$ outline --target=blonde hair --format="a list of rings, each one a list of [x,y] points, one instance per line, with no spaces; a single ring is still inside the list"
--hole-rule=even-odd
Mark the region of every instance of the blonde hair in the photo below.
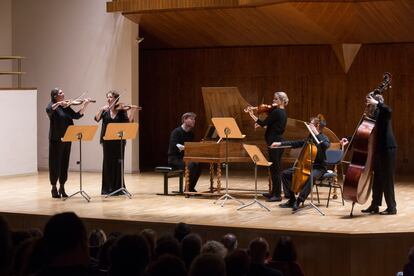
[[[278,97],[283,103],[286,107],[288,105],[289,99],[286,93],[282,91],[277,91],[279,92],[275,92],[274,95]]]

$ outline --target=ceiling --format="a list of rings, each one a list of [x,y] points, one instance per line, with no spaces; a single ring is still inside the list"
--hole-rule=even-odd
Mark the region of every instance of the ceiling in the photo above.
[[[314,0],[310,1],[262,0],[116,0],[107,3],[107,12],[121,12],[129,19],[139,24],[141,36],[145,37],[142,48],[182,48],[279,45],[352,44],[414,42],[414,0],[352,0],[332,1]]]

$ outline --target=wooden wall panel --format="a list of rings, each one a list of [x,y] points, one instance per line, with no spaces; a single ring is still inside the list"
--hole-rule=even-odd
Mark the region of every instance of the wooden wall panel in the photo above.
[[[411,105],[414,101],[413,87],[414,75],[414,44],[386,44],[382,45],[363,45],[348,73],[343,72],[332,48],[328,45],[314,46],[295,46],[263,47],[148,50],[141,51],[140,66],[140,102],[144,109],[140,116],[141,165],[143,169],[166,163],[169,132],[179,124],[181,114],[187,111],[194,111],[199,115],[196,128],[196,137],[201,138],[206,128],[201,90],[202,86],[237,86],[245,99],[252,104],[264,102],[270,103],[274,91],[282,90],[288,93],[290,101],[287,111],[290,117],[305,120],[318,113],[322,113],[326,116],[329,126],[338,136],[351,135],[363,111],[365,95],[379,84],[385,71],[391,72],[393,76],[393,89],[386,92],[385,99],[394,110],[393,119],[394,129],[399,147],[397,158],[397,171],[403,173],[414,170],[414,149],[409,143],[414,131],[414,125]]]

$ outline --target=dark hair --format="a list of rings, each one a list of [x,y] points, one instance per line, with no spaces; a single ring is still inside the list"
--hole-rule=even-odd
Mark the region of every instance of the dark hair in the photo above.
[[[150,260],[148,245],[146,240],[142,235],[134,234],[125,234],[117,239],[111,248],[109,253],[110,261],[109,275],[142,275],[144,271]]]
[[[288,236],[281,236],[274,250],[272,260],[275,261],[281,261],[292,262],[296,261],[297,257],[296,250],[292,239]]]
[[[322,114],[318,114],[316,117],[312,117],[310,120],[316,122],[314,123],[319,125],[319,129],[322,130],[327,125],[326,120]]]
[[[174,237],[180,242],[182,241],[184,237],[190,233],[191,233],[191,229],[190,225],[187,224],[182,222],[180,222],[175,226],[174,231]]]
[[[228,233],[222,237],[221,242],[228,250],[230,252],[236,249],[238,245],[237,238],[234,234],[230,233]]]
[[[43,238],[48,252],[52,256],[59,256],[67,252],[76,248],[81,244],[87,252],[87,238],[86,229],[82,221],[75,213],[71,212],[65,212],[52,216],[46,224],[44,230],[44,234]]]
[[[62,89],[55,87],[57,88],[52,89],[51,92],[51,102],[56,103],[56,98],[59,92],[63,90]]]

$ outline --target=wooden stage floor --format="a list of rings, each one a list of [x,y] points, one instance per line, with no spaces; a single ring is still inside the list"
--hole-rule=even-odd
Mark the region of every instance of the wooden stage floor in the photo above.
[[[291,209],[282,209],[278,207],[279,203],[269,203],[264,201],[263,197],[259,195],[259,200],[272,211],[267,212],[256,204],[245,209],[237,211],[239,205],[236,201],[230,200],[222,207],[213,203],[217,197],[197,197],[185,198],[181,196],[160,196],[155,194],[163,192],[163,184],[162,175],[154,173],[126,174],[125,179],[127,188],[133,195],[132,199],[122,196],[106,198],[100,195],[100,173],[83,173],[83,188],[92,198],[89,203],[78,195],[66,201],[51,198],[47,172],[42,171],[37,175],[5,177],[0,177],[0,213],[16,213],[46,215],[52,215],[57,212],[74,211],[82,218],[108,219],[170,223],[184,222],[195,225],[281,230],[334,233],[362,234],[367,233],[391,233],[414,232],[414,225],[411,220],[414,216],[414,182],[410,177],[400,177],[397,182],[396,189],[396,195],[398,214],[394,216],[366,215],[359,211],[369,205],[356,205],[354,211],[354,218],[349,218],[351,204],[346,201],[343,207],[339,199],[331,200],[329,208],[325,208],[328,188],[320,188],[321,203],[317,204],[314,192],[314,202],[326,214],[322,217],[316,210],[311,208],[305,209],[295,214],[291,214]],[[254,188],[254,180],[251,175],[236,173],[230,174],[229,187]],[[79,190],[79,177],[77,172],[71,172],[65,189],[69,195]],[[209,184],[208,177],[203,174],[196,188],[200,190],[206,190]],[[267,189],[267,179],[263,176],[258,181],[259,189]],[[178,179],[173,177],[170,181],[170,190],[178,190]],[[239,198],[245,202],[250,202],[254,198],[244,195]]]
[[[181,196],[160,196],[155,194],[163,192],[163,184],[162,175],[154,173],[126,174],[125,179],[128,190],[132,193],[133,197],[129,199],[125,196],[106,198],[100,195],[100,173],[83,173],[83,188],[92,198],[89,203],[79,195],[65,201],[51,198],[47,171],[37,175],[5,177],[0,177],[0,212],[21,213],[45,215],[52,215],[57,212],[74,211],[82,218],[112,219],[134,221],[146,221],[168,223],[186,222],[190,224],[201,225],[263,229],[337,233],[383,233],[414,232],[414,224],[410,221],[414,216],[414,182],[408,177],[400,177],[397,182],[396,189],[396,195],[398,214],[393,216],[366,215],[359,211],[370,204],[362,205],[355,205],[354,218],[349,217],[351,204],[346,201],[343,207],[339,199],[331,200],[329,208],[325,208],[328,188],[320,188],[321,203],[317,204],[314,192],[314,202],[326,214],[322,217],[315,209],[307,208],[295,214],[291,214],[291,209],[281,209],[278,202],[274,203],[265,202],[261,195],[258,199],[272,211],[267,212],[256,204],[245,209],[238,211],[239,203],[231,199],[222,207],[214,202],[217,197],[197,197],[185,198]],[[252,176],[246,174],[236,173],[229,178],[229,188],[254,188],[254,180]],[[79,190],[79,174],[71,171],[66,186],[66,191],[69,195]],[[207,190],[209,183],[207,176],[202,176],[196,188],[200,190]],[[178,179],[173,177],[170,181],[170,190],[178,190]],[[263,175],[258,181],[259,189],[267,189],[266,179]],[[236,196],[246,203],[251,201],[253,197],[244,195]]]
[[[260,195],[259,200],[272,210],[268,212],[255,205],[237,212],[239,205],[236,201],[230,200],[222,207],[213,203],[217,197],[160,196],[155,194],[163,191],[163,174],[152,173],[126,174],[125,179],[128,190],[133,194],[132,200],[122,196],[106,198],[100,195],[101,173],[83,173],[84,190],[93,198],[89,204],[80,194],[66,201],[51,198],[48,172],[40,172],[36,175],[5,177],[0,177],[0,213],[6,216],[13,229],[32,227],[42,228],[49,217],[58,212],[73,211],[82,217],[88,229],[101,228],[108,232],[114,231],[135,232],[147,228],[152,228],[160,234],[171,233],[176,222],[185,222],[192,225],[193,231],[199,233],[205,240],[218,239],[224,234],[230,232],[235,233],[239,240],[240,247],[247,247],[249,241],[258,236],[266,238],[273,248],[281,234],[293,236],[298,252],[298,259],[307,275],[356,275],[360,276],[373,275],[392,275],[401,270],[406,261],[409,248],[414,245],[414,205],[412,201],[414,197],[414,177],[397,177],[396,194],[398,214],[394,216],[366,215],[360,212],[365,206],[355,205],[354,218],[349,217],[351,203],[346,203],[343,207],[339,199],[331,201],[329,208],[325,208],[327,193],[327,189],[322,187],[320,209],[326,214],[322,217],[315,209],[305,209],[293,215],[290,209],[279,209],[279,203],[266,203]],[[229,187],[234,188],[254,188],[253,171],[242,173],[230,172]],[[70,194],[79,190],[79,174],[71,171],[65,190]],[[196,188],[200,190],[207,190],[209,183],[208,175],[202,175]],[[267,189],[267,177],[260,172],[259,189]],[[170,191],[178,189],[178,178],[171,178]],[[245,202],[251,201],[254,197],[244,195],[241,199]]]

